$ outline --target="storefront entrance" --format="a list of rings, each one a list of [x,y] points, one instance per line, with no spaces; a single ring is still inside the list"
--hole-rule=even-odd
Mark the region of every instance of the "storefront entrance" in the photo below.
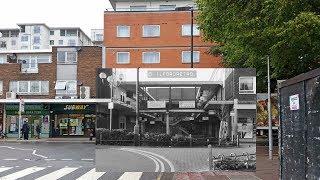
[[[54,126],[54,128],[53,137],[74,136],[89,136],[91,131],[94,131],[96,118],[95,113],[95,105],[64,105],[58,104],[60,105],[53,105],[54,116],[54,120],[52,124],[50,125]]]

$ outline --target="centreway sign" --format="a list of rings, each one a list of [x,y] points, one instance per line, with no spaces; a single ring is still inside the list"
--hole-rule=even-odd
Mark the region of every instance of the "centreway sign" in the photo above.
[[[195,108],[195,101],[179,101],[179,108]]]
[[[151,71],[153,70],[150,70],[146,73],[148,73],[148,78],[197,78],[197,71],[193,70],[184,70],[178,71],[180,70],[157,70]]]

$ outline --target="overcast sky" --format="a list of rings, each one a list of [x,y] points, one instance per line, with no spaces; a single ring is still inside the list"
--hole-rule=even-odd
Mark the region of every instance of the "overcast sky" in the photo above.
[[[51,27],[80,27],[90,38],[91,29],[103,29],[103,15],[106,8],[112,8],[108,0],[1,0],[0,21],[0,28],[10,28],[17,27],[16,24],[19,23],[44,23]]]

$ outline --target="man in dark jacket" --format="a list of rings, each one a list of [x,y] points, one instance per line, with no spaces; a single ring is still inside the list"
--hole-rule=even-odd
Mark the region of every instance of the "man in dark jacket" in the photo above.
[[[40,125],[38,123],[36,126],[37,138],[40,139]]]
[[[24,140],[28,140],[29,130],[29,126],[26,121],[25,121],[22,128],[24,137]]]

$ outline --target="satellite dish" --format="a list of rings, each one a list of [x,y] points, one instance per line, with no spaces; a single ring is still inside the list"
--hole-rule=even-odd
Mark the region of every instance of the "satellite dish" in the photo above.
[[[100,79],[104,79],[108,77],[107,76],[106,73],[102,72],[99,74]]]

